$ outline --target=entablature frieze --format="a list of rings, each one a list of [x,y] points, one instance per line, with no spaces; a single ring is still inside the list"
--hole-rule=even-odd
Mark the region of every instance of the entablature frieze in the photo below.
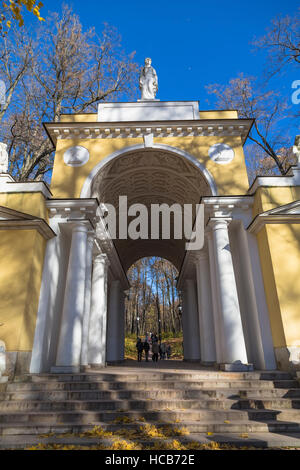
[[[45,128],[54,145],[56,145],[57,139],[95,139],[118,138],[134,138],[143,137],[148,134],[153,134],[154,137],[218,136],[240,136],[244,145],[253,123],[253,119],[218,119],[215,120],[156,121],[128,122],[101,122],[80,123],[72,122],[44,123]]]

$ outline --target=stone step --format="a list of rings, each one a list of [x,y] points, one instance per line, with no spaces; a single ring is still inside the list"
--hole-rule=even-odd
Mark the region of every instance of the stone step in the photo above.
[[[168,380],[160,381],[156,381],[152,380],[148,382],[139,381],[135,382],[130,381],[128,382],[124,381],[116,382],[109,381],[79,382],[74,381],[48,382],[42,381],[22,383],[13,382],[8,384],[6,389],[7,391],[22,390],[33,390],[38,388],[40,390],[77,390],[75,389],[84,390],[84,389],[91,390],[129,390],[133,389],[138,390],[159,390],[190,389],[270,389],[281,388],[286,389],[295,388],[299,388],[299,384],[297,380],[281,380],[275,381],[253,380],[208,380],[197,381],[172,381]]]
[[[105,410],[161,410],[189,410],[193,409],[200,410],[241,410],[245,411],[250,410],[269,410],[279,412],[291,409],[295,410],[300,410],[300,399],[269,399],[265,400],[259,399],[214,399],[206,400],[178,399],[160,400],[147,398],[143,399],[123,399],[115,400],[109,399],[91,400],[85,399],[53,400],[8,400],[0,402],[0,412],[25,411],[67,411],[88,410],[92,411]],[[297,411],[300,417],[300,412]]]
[[[255,389],[249,390],[235,390],[231,389],[207,390],[192,389],[184,390],[125,390],[48,390],[23,390],[4,392],[0,393],[0,405],[2,400],[40,400],[44,401],[69,400],[95,400],[108,399],[112,400],[121,399],[183,399],[226,399],[230,398],[234,399],[243,398],[255,399],[282,398],[300,398],[300,388],[298,389],[281,389],[259,390]]]
[[[96,423],[100,421],[110,422],[119,418],[120,415],[129,417],[129,419],[136,419],[142,417],[147,420],[162,422],[179,419],[181,421],[217,421],[222,424],[225,421],[238,421],[249,420],[265,422],[271,420],[295,422],[300,421],[300,410],[269,410],[259,409],[229,410],[177,409],[172,410],[168,409],[159,409],[123,410],[127,412],[123,414],[121,406],[119,410],[114,410],[108,409],[100,411],[79,410],[61,411],[40,411],[30,410],[29,412],[23,411],[8,411],[0,413],[0,423],[43,423],[54,424],[68,422],[84,424],[89,424]]]
[[[142,372],[135,373],[126,371],[126,373],[101,372],[73,374],[30,374],[20,377],[20,380],[26,380],[34,382],[39,381],[77,381],[134,381],[169,380],[184,380],[211,380],[215,379],[238,380],[290,380],[294,378],[290,372],[274,371],[233,372],[211,371],[187,372],[156,372],[152,369],[148,372]]]
[[[170,421],[163,423],[149,420],[148,423],[154,425],[159,429],[164,426],[173,427],[178,429],[184,428],[188,430],[190,439],[193,439],[193,434],[198,433],[221,433],[226,436],[229,433],[264,433],[266,440],[269,432],[280,433],[288,432],[291,436],[294,433],[300,433],[300,422],[281,421],[271,420],[264,422],[246,420],[230,422],[226,423],[215,420],[197,422],[183,421],[176,423]],[[18,436],[35,435],[40,436],[40,435],[52,433],[57,435],[65,433],[70,433],[79,434],[91,430],[96,426],[100,426],[104,431],[116,432],[121,429],[129,432],[133,430],[138,430],[147,423],[121,423],[117,424],[113,423],[109,424],[105,422],[100,421],[90,424],[67,422],[63,424],[39,423],[7,423],[0,423],[0,435],[7,436],[20,435]],[[214,436],[210,437],[213,441]]]
[[[194,448],[198,449],[197,445],[211,446],[212,442],[217,443],[221,446],[225,445],[237,448],[241,447],[263,449],[294,448],[298,449],[300,445],[300,433],[293,433],[289,436],[283,433],[268,433],[254,432],[246,438],[239,433],[214,434],[213,436],[208,436],[204,433],[194,433],[185,437],[176,436],[176,440],[185,445],[193,442]],[[99,438],[71,436],[66,437],[58,436],[40,437],[36,435],[27,434],[26,436],[14,435],[1,436],[0,449],[27,449],[36,446],[40,443],[49,445],[78,446],[88,448],[99,445]],[[146,438],[130,439],[121,437],[129,442],[136,442],[148,448],[161,444],[162,438],[144,439]],[[100,442],[108,448],[112,445],[114,439],[102,438]],[[172,443],[174,437],[163,438],[164,445],[167,442]]]

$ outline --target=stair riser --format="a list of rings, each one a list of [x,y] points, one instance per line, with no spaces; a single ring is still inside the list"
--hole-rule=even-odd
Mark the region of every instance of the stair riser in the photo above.
[[[0,407],[3,400],[40,400],[44,401],[71,400],[95,400],[108,399],[112,400],[129,399],[152,399],[156,400],[175,399],[196,399],[200,400],[211,399],[259,399],[266,400],[270,399],[274,400],[279,399],[278,403],[288,402],[293,398],[295,399],[300,398],[300,389],[288,390],[281,391],[280,389],[268,390],[243,390],[226,390],[171,390],[163,391],[159,390],[145,391],[92,391],[94,390],[83,391],[24,391],[0,393]]]
[[[236,372],[232,373],[228,372],[219,372],[167,373],[157,373],[153,372],[145,374],[112,374],[97,372],[97,374],[55,374],[43,375],[43,374],[27,376],[27,380],[34,382],[47,381],[107,381],[129,381],[172,380],[176,381],[181,380],[219,380],[267,380],[291,380],[293,376],[289,373],[281,372],[267,373],[269,372]]]
[[[88,401],[84,399],[81,401],[60,401],[56,400],[42,401],[8,401],[0,402],[0,412],[27,411],[65,411],[88,410],[92,411],[105,410],[162,410],[166,409],[175,410],[189,409],[218,410],[253,410],[251,409],[264,410],[294,410],[296,416],[300,415],[300,405],[300,401],[286,399],[269,401],[265,400],[209,400],[181,400],[179,399],[170,401],[148,400],[124,400]]]
[[[235,395],[230,391],[219,392],[211,390],[205,391],[198,390],[196,391],[171,390],[167,391],[88,391],[79,392],[73,391],[52,391],[46,392],[42,391],[12,392],[0,394],[0,406],[1,404],[1,400],[49,400],[53,401],[60,400],[95,400],[108,399],[112,400],[129,399],[153,399],[157,400],[170,399],[204,399],[213,398],[211,399],[232,397]]]
[[[237,423],[224,424],[202,423],[187,423],[182,422],[176,425],[179,428],[185,427],[191,433],[189,436],[192,441],[193,439],[193,433],[204,433],[211,432],[216,434],[219,433],[258,433],[260,432],[265,433],[272,432],[276,433],[283,432],[300,432],[300,425],[292,423],[275,423],[269,424],[256,422],[250,423]],[[92,429],[94,425],[50,425],[45,423],[44,425],[31,426],[33,425],[15,427],[9,424],[1,429],[0,430],[0,435],[39,435],[53,433],[58,435],[65,433],[73,433],[78,434]],[[128,428],[128,431],[139,428],[123,424],[121,425],[103,425],[102,428],[108,431],[115,431],[120,428],[124,429]],[[153,422],[152,424],[157,425],[159,427],[158,423]]]
[[[96,382],[92,383],[84,382],[75,383],[69,382],[48,383],[42,382],[21,384],[8,384],[7,391],[26,390],[74,390],[140,390],[153,391],[153,389],[162,390],[173,390],[202,389],[207,390],[230,389],[249,389],[272,390],[276,388],[282,389],[299,388],[298,381],[280,381],[274,383],[270,381],[212,381],[184,382],[180,381],[174,382],[159,381],[155,382],[151,381],[146,383],[142,382]]]
[[[296,410],[288,410],[280,412],[276,411],[265,411],[247,410],[247,412],[240,411],[220,410],[196,410],[190,409],[183,412],[180,410],[149,410],[141,409],[139,413],[138,409],[134,411],[128,410],[126,414],[135,419],[143,417],[147,420],[157,420],[161,422],[178,419],[181,421],[185,420],[196,421],[214,421],[222,423],[226,420],[231,421],[243,421],[247,420],[262,421],[276,420],[283,421],[292,421],[300,419],[300,412]],[[19,423],[23,422],[36,423],[47,423],[52,424],[59,423],[76,422],[80,424],[88,424],[100,422],[110,422],[120,417],[120,412],[117,410],[108,410],[88,412],[90,411],[81,412],[72,410],[68,413],[64,411],[50,412],[48,410],[32,413],[32,411],[20,413],[4,413],[0,415],[0,423]]]

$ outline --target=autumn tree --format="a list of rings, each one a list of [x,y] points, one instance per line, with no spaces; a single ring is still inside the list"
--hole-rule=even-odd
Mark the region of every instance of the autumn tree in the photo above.
[[[159,328],[162,332],[177,333],[182,330],[181,320],[178,309],[179,301],[176,285],[178,273],[175,267],[168,261],[162,258],[152,257],[139,260],[131,267],[127,274],[131,287],[126,299],[126,332],[144,334],[148,331],[159,333]]]
[[[32,13],[37,17],[39,21],[44,21],[40,14],[40,10],[43,6],[43,2],[38,2],[35,0],[2,0],[0,3],[0,35],[6,36],[8,32],[11,27],[12,23],[16,24],[21,28],[24,24],[24,10]]]
[[[214,94],[217,99],[217,106],[221,109],[233,109],[237,110],[240,118],[255,119],[252,129],[248,137],[258,148],[260,156],[273,162],[272,168],[277,167],[281,174],[285,174],[287,160],[282,158],[278,150],[288,146],[289,140],[287,135],[279,129],[278,124],[280,120],[284,118],[287,105],[282,100],[279,94],[272,90],[265,90],[258,85],[257,80],[253,77],[247,77],[242,74],[240,76],[231,80],[228,85],[214,84],[207,86],[208,93]]]
[[[258,49],[263,49],[267,52],[268,58],[266,64],[267,77],[270,77],[278,73],[289,66],[300,66],[300,7],[293,16],[288,15],[284,17],[280,16],[272,20],[272,24],[268,29],[265,35],[254,40],[253,43]]]
[[[283,119],[291,118],[291,114],[288,110],[288,103],[274,87],[274,80],[271,89],[268,88],[270,78],[291,66],[299,67],[300,59],[300,9],[292,16],[278,17],[273,20],[265,35],[260,38],[256,38],[253,42],[256,48],[266,52],[266,74],[267,80],[256,78],[242,74],[231,80],[227,85],[213,84],[207,87],[208,92],[216,97],[217,106],[223,109],[237,109],[240,118],[252,118],[256,120],[249,135],[250,145],[246,146],[247,165],[250,181],[256,174],[285,174],[289,166],[296,162],[291,150],[290,138],[287,124],[284,128]]]
[[[133,54],[126,54],[121,47],[121,39],[116,30],[105,24],[102,32],[99,36],[93,27],[84,31],[78,16],[68,7],[64,6],[61,14],[51,13],[42,27],[30,34],[16,30],[2,41],[6,51],[0,63],[0,77],[7,82],[7,97],[5,107],[1,108],[2,124],[0,139],[8,144],[11,174],[20,181],[45,179],[45,175],[52,170],[54,147],[44,131],[42,123],[49,121],[59,121],[62,114],[67,113],[95,112],[99,101],[108,99],[112,101],[124,96],[131,98],[135,97],[137,79],[136,78],[138,67],[133,61]],[[11,53],[15,50],[15,56]]]

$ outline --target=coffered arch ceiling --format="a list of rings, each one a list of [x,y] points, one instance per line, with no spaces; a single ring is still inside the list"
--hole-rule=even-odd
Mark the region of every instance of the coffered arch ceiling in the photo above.
[[[91,197],[98,199],[100,203],[108,203],[113,205],[118,212],[119,204],[119,196],[128,196],[128,207],[136,203],[145,205],[150,212],[150,204],[160,204],[165,203],[169,205],[176,203],[181,205],[190,204],[194,206],[199,203],[202,196],[210,196],[212,193],[209,185],[199,168],[185,158],[169,151],[155,149],[151,148],[125,153],[106,164],[93,179],[91,189]],[[125,272],[137,260],[146,256],[157,256],[165,258],[172,262],[179,271],[185,251],[185,240],[176,240],[172,237],[171,240],[140,240],[113,240]],[[171,223],[171,237],[173,232]]]

